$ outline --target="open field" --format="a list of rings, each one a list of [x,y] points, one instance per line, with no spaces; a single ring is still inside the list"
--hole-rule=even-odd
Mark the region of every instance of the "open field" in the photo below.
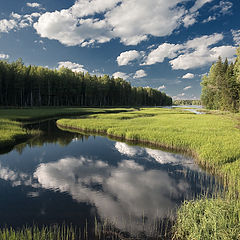
[[[197,115],[177,109],[173,110],[165,109],[155,109],[151,108],[127,113],[90,115],[92,116],[79,119],[62,119],[57,121],[59,127],[68,128],[75,131],[103,134],[120,138],[124,140],[142,142],[186,152],[194,156],[197,162],[209,171],[222,177],[229,190],[222,196],[214,197],[211,199],[204,198],[189,202],[185,202],[179,210],[176,223],[175,232],[176,239],[240,239],[240,204],[238,196],[240,189],[240,135],[238,115],[226,113],[222,114],[220,113]]]

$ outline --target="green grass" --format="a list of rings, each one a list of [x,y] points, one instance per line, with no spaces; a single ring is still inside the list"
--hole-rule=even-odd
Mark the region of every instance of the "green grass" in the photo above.
[[[12,228],[4,228],[0,230],[0,239],[3,240],[67,240],[65,239],[71,240],[82,239],[79,237],[78,239],[76,236],[77,230],[72,227],[63,226],[59,226],[55,226],[38,228],[37,226],[31,227],[25,227],[21,229],[15,230]]]
[[[76,116],[83,115],[91,113],[99,113],[125,111],[131,110],[133,109],[119,108],[107,108],[103,109],[97,108],[50,108],[44,107],[46,108],[35,108],[13,109],[0,109],[0,149],[3,149],[11,147],[17,143],[18,141],[26,139],[40,132],[36,131],[27,131],[19,121],[33,121],[42,119],[53,118],[63,116]]]
[[[204,198],[197,200],[184,203],[178,211],[176,222],[175,233],[176,239],[240,239],[240,204],[238,196],[240,192],[240,144],[239,115],[235,114],[215,112],[211,114],[198,115],[190,113],[177,109],[155,109],[151,108],[127,113],[90,115],[88,118],[76,119],[62,119],[57,121],[58,125],[64,128],[68,128],[72,130],[105,134],[130,141],[138,141],[181,151],[187,152],[195,157],[196,161],[212,173],[219,175],[228,187],[227,194],[210,199]]]
[[[174,227],[175,233],[174,239],[197,240],[207,239],[216,240],[220,239],[223,240],[240,240],[240,202],[233,199],[214,198],[206,199],[208,198],[203,198],[198,200],[193,201],[185,202],[178,211],[177,219],[177,223]]]
[[[38,133],[37,131],[28,131],[23,128],[21,123],[14,121],[6,119],[0,119],[0,149],[2,149],[10,147],[17,143],[20,140],[26,139],[31,136]]]
[[[132,110],[131,108],[127,109],[128,108],[88,108],[66,107],[42,107],[40,108],[25,108],[19,109],[21,108],[15,109],[0,109],[0,119],[7,119],[19,121],[31,121],[35,120],[51,118],[63,116],[72,116],[77,115],[75,116],[82,115],[92,113],[103,113],[107,112],[124,111]]]

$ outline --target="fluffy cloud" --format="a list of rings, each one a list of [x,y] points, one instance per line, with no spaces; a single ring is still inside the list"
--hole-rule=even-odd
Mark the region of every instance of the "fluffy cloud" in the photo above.
[[[195,23],[198,9],[211,0],[198,0],[190,12],[186,10],[182,0],[173,0],[169,1],[161,0],[134,0],[130,1],[126,0],[111,0],[107,1],[97,0],[78,0],[68,9],[52,12],[47,12],[40,17],[37,23],[34,26],[39,36],[57,40],[63,44],[69,46],[81,45],[83,47],[90,44],[107,42],[114,38],[119,38],[121,42],[127,45],[136,45],[142,41],[147,40],[149,36],[161,37],[169,35],[181,25],[183,24],[187,27]],[[101,14],[102,18],[97,18],[95,14]]]
[[[27,3],[25,4],[29,7],[35,8],[39,8],[42,6],[40,4],[35,2],[36,3]]]
[[[129,78],[129,75],[125,74],[127,73],[119,72],[115,72],[113,75],[114,78],[121,78],[125,80]]]
[[[9,31],[32,26],[33,23],[36,18],[40,17],[41,14],[35,12],[31,14],[22,15],[12,12],[10,15],[10,19],[4,19],[0,20],[0,32],[8,33]]]
[[[188,73],[183,76],[181,77],[184,79],[190,79],[194,78],[195,75],[191,73]]]
[[[173,59],[174,58],[177,56],[177,52],[181,49],[182,49],[182,45],[178,45],[166,43],[165,43],[161,45],[156,49],[152,50],[149,55],[148,55],[144,64],[142,65],[151,65],[156,63],[160,63],[164,61],[165,58]]]
[[[0,59],[9,59],[10,56],[7,54],[0,54]]]
[[[136,71],[135,75],[132,77],[137,79],[139,78],[142,78],[148,75],[146,73],[145,71],[141,69],[141,70]]]
[[[192,88],[192,86],[188,86],[183,89],[184,91],[188,90]]]
[[[11,30],[12,30],[17,27],[18,24],[16,20],[12,19],[8,20],[7,19],[3,19],[1,20],[0,21],[0,32],[4,32],[7,33]]]
[[[107,23],[103,20],[94,19],[90,18],[86,19],[81,19],[79,20],[69,13],[69,10],[64,10],[60,11],[56,11],[52,13],[45,13],[39,18],[38,22],[33,25],[39,35],[50,39],[55,39],[68,46],[82,45],[83,46],[96,42],[101,43],[108,42],[111,38]]]
[[[140,58],[141,54],[137,51],[135,50],[131,50],[129,51],[123,52],[117,57],[117,61],[119,66],[128,65],[128,63],[129,63],[135,60]]]
[[[70,69],[75,72],[87,72],[87,71],[84,67],[84,66],[79,64],[68,61],[64,61],[66,62],[58,62],[58,69],[61,69],[59,68],[64,67]]]
[[[164,43],[160,45],[157,49],[152,50],[146,58],[144,65],[150,65],[163,62],[166,58],[171,59],[170,63],[173,69],[184,69],[184,70],[201,67],[212,63],[216,61],[220,55],[223,58],[227,58],[231,61],[233,61],[236,50],[236,48],[232,46],[227,46],[211,47],[223,39],[223,34],[214,34],[209,36],[207,35],[190,40],[185,43],[181,44],[174,44]]]
[[[115,37],[119,37],[124,44],[129,45],[135,45],[142,41],[147,39],[147,35],[158,36],[158,37],[163,36],[170,35],[180,24],[181,17],[185,14],[185,10],[182,8],[176,6],[183,1],[179,0],[166,1],[164,0],[148,0],[147,2],[144,0],[133,0],[131,1],[123,0],[121,4],[106,14],[106,18],[109,23],[113,28],[113,33]]]
[[[103,13],[107,11],[107,10],[111,10],[112,8],[116,6],[117,3],[121,2],[121,0],[110,0],[106,1],[98,0],[79,0],[75,2],[75,3],[70,9],[73,15],[79,18],[81,17],[85,17],[90,15],[94,15],[96,13]]]
[[[235,45],[238,45],[236,46],[240,45],[240,30],[233,30],[230,32],[232,32],[234,43],[235,41]]]
[[[192,25],[197,21],[196,18],[198,14],[199,13],[194,13],[196,14],[190,14],[185,16],[183,20],[184,25],[186,28]]]
[[[173,69],[184,69],[184,70],[201,67],[210,64],[218,59],[219,56],[222,56],[222,58],[226,58],[227,57],[231,62],[234,58],[236,48],[232,46],[222,46],[211,48],[211,46],[217,43],[224,38],[222,34],[214,34],[209,36],[204,36],[190,40],[183,45],[184,49],[184,53],[181,54],[176,58],[170,61],[170,63]]]

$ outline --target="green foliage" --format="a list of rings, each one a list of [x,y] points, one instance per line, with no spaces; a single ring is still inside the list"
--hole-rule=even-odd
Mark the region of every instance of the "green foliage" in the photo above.
[[[47,106],[120,106],[138,105],[153,106],[172,105],[172,99],[159,91],[155,89],[138,87],[132,87],[130,83],[120,78],[111,78],[107,75],[97,77],[96,75],[92,76],[88,73],[74,72],[67,68],[62,67],[60,70],[54,70],[37,66],[25,66],[20,58],[17,62],[9,63],[5,61],[0,61],[0,106],[16,106],[20,107]]]
[[[6,119],[0,119],[0,149],[6,148],[15,144],[19,139],[23,139],[33,135],[35,133],[32,131],[27,131],[22,127],[20,123]]]
[[[21,229],[17,230],[15,230],[12,228],[6,228],[0,229],[0,239],[3,240],[67,240],[65,239],[72,240],[80,240],[81,238],[77,236],[78,231],[71,226],[67,226],[63,225],[62,226],[54,225],[55,226],[45,227],[40,228],[36,226],[32,227],[25,227]]]
[[[201,105],[201,101],[199,100],[174,100],[173,105]]]
[[[214,64],[212,66],[209,73],[202,78],[202,89],[201,100],[203,105],[208,109],[228,110],[234,112],[239,111],[240,85],[240,47],[237,51],[237,59],[235,63],[228,64],[227,58],[223,64],[221,57],[219,57],[218,61]]]
[[[235,199],[223,198],[220,197],[216,198],[209,198],[211,199],[205,198],[193,201],[185,202],[178,211],[176,224],[174,228],[175,234],[174,239],[191,240],[213,239],[214,240],[236,240],[240,239],[240,201]]]

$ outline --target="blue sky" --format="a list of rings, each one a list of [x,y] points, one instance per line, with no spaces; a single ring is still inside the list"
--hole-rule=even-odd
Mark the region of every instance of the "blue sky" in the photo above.
[[[25,64],[41,65],[53,68],[64,66],[76,71],[86,71],[97,75],[108,74],[125,79],[135,86],[152,87],[160,90],[177,99],[199,99],[201,91],[200,83],[202,75],[209,71],[211,64],[217,60],[218,56],[227,57],[230,61],[234,61],[236,48],[240,42],[240,0],[234,0],[89,0],[10,0],[6,1],[0,0],[0,59],[5,59],[11,62],[21,57]]]

